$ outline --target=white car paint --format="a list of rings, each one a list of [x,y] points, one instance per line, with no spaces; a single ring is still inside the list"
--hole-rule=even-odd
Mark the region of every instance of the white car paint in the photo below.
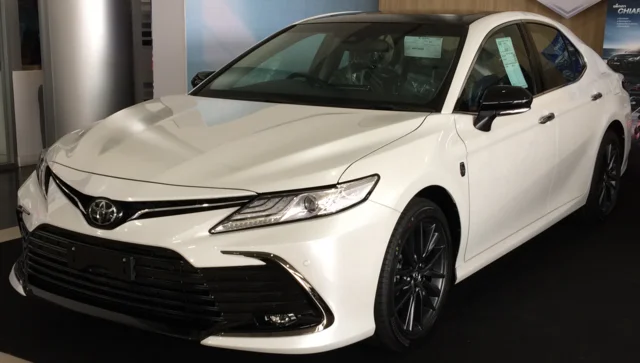
[[[612,122],[621,122],[625,130],[625,170],[631,141],[629,96],[621,88],[620,78],[605,66],[600,58],[563,25],[535,14],[512,12],[489,15],[472,24],[442,112],[435,114],[343,109],[310,106],[274,105],[183,96],[166,97],[132,107],[94,125],[92,129],[67,135],[49,153],[49,162],[55,174],[85,194],[129,201],[212,198],[321,186],[379,174],[381,179],[366,203],[331,217],[210,236],[208,230],[235,210],[230,209],[129,222],[113,230],[100,230],[90,226],[54,183],[45,201],[34,175],[19,190],[19,204],[31,213],[23,218],[29,231],[44,223],[86,234],[125,242],[169,248],[181,254],[195,267],[215,267],[259,264],[254,259],[224,254],[220,251],[258,251],[278,255],[298,271],[324,299],[336,318],[330,328],[312,334],[271,337],[210,336],[201,343],[216,347],[285,354],[314,353],[342,347],[371,336],[375,330],[373,307],[380,267],[391,232],[402,210],[413,197],[426,187],[445,189],[455,202],[460,222],[460,249],[455,266],[458,282],[545,230],[586,203],[596,152],[604,133]],[[586,58],[587,72],[578,83],[535,98],[530,112],[497,119],[491,132],[481,133],[472,126],[472,115],[452,112],[476,53],[486,35],[497,25],[523,19],[545,22],[562,30]],[[538,123],[539,117],[549,112],[557,113],[556,121],[542,125]],[[590,98],[595,91],[604,94],[601,100],[591,103]],[[468,172],[462,178],[459,163],[465,163]],[[12,286],[21,290],[12,273]]]
[[[151,181],[164,184],[248,190],[259,192],[315,187],[335,183],[342,172],[354,161],[418,128],[428,114],[405,112],[390,113],[378,111],[265,103],[207,98],[181,95],[165,97],[143,103],[121,111],[96,124],[89,130],[64,136],[49,153],[50,162],[86,172],[142,181]]]

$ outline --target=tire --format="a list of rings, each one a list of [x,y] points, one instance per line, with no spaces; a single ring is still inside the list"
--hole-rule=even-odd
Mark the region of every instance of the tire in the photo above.
[[[621,168],[623,160],[623,147],[620,138],[612,131],[607,131],[604,136],[596,157],[595,165],[588,197],[585,205],[581,210],[579,214],[583,222],[591,223],[604,221],[611,213],[614,209],[619,195],[620,187]]]
[[[416,198],[410,202],[401,215],[393,231],[383,261],[379,278],[374,309],[376,328],[374,340],[378,345],[393,351],[403,351],[427,336],[441,311],[455,278],[454,271],[455,253],[447,221],[443,212],[436,204],[429,200]],[[409,319],[411,310],[413,305],[413,319]],[[422,243],[418,238],[422,235]]]

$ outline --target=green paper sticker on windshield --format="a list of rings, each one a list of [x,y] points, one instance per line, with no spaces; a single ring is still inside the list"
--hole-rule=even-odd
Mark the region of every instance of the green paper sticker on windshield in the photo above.
[[[406,36],[404,40],[404,53],[406,57],[427,58],[442,58],[443,38],[419,36]]]
[[[511,38],[507,37],[495,39],[496,41],[501,58],[511,85],[527,88],[528,86],[517,58]]]

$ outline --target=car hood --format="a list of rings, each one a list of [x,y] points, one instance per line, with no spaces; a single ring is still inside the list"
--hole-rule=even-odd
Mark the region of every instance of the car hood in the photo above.
[[[127,108],[85,129],[74,132],[60,139],[49,151],[48,160],[80,171],[126,179],[173,185],[233,189],[262,192],[312,187],[336,183],[349,165],[370,153],[408,134],[420,126],[427,114],[420,113],[337,108],[218,99],[182,95],[161,98]]]

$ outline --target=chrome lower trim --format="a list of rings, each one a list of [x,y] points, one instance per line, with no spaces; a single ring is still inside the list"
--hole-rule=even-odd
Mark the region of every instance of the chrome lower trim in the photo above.
[[[21,213],[26,215],[29,216],[31,215],[31,212],[25,207],[21,205],[18,205],[17,210]]]
[[[9,277],[9,281],[11,286],[22,296],[26,296],[26,294],[23,287],[21,283],[18,279],[16,274],[15,273],[15,265],[14,265],[11,270]]]
[[[222,333],[218,336],[233,337],[275,337],[294,336],[317,333],[327,329],[334,323],[335,317],[326,303],[319,294],[301,273],[298,271],[285,260],[278,256],[270,253],[261,252],[239,251],[221,251],[226,255],[233,255],[246,257],[264,261],[269,260],[277,263],[289,272],[305,290],[309,296],[320,310],[324,320],[317,326],[305,329],[270,333]]]
[[[78,209],[84,214],[86,215],[87,213],[84,208],[82,204],[80,203],[79,199],[74,196],[71,192],[60,183],[57,177],[52,173],[51,174],[51,179],[55,182],[56,186],[62,190],[66,196],[72,198],[76,204]]]

